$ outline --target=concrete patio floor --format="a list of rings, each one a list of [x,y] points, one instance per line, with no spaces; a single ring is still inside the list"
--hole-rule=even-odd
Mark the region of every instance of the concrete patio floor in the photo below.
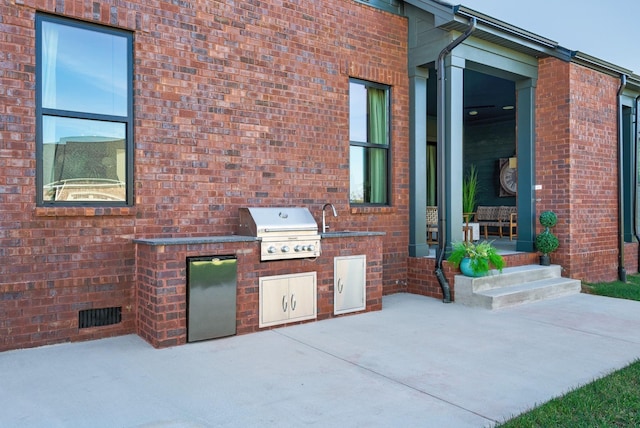
[[[620,368],[640,357],[640,303],[581,294],[493,312],[408,294],[385,296],[382,311],[368,313],[158,350],[134,335],[81,343],[65,344],[0,353],[0,427],[225,427],[486,427]]]

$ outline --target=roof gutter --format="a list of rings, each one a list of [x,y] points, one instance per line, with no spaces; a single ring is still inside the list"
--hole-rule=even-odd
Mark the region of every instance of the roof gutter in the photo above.
[[[618,241],[619,245],[618,260],[618,276],[620,281],[626,282],[626,270],[624,266],[624,178],[622,165],[623,159],[623,129],[622,94],[627,84],[627,74],[622,74],[620,78],[620,86],[617,94],[618,136],[618,223]]]
[[[445,253],[447,240],[446,233],[446,210],[445,204],[446,182],[444,178],[446,173],[445,129],[446,123],[445,111],[446,107],[446,91],[445,58],[456,47],[469,37],[476,30],[477,21],[475,17],[470,18],[469,26],[465,32],[445,47],[439,54],[436,66],[438,83],[437,92],[438,103],[437,110],[438,119],[437,134],[437,156],[438,190],[437,194],[438,212],[438,250],[435,273],[443,292],[443,303],[450,303],[451,299],[450,286],[442,270],[442,264]]]
[[[469,19],[475,19],[484,26],[489,27],[514,36],[520,39],[528,41],[547,48],[556,49],[559,45],[557,42],[510,24],[474,10],[462,5],[455,5],[453,9],[454,14]]]

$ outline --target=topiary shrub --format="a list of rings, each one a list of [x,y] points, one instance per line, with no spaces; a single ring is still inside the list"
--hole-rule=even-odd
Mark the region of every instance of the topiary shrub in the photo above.
[[[535,239],[535,248],[542,253],[540,260],[540,264],[547,266],[550,264],[549,254],[557,249],[559,245],[559,240],[549,229],[557,224],[557,215],[552,211],[545,211],[540,214],[539,220],[541,225],[545,227],[544,231],[537,235]]]
[[[540,214],[539,220],[541,225],[546,228],[554,227],[557,223],[557,218],[556,214],[552,211],[545,211]]]
[[[541,233],[536,236],[535,243],[537,250],[546,255],[556,250],[559,245],[559,241],[557,237],[553,234],[547,229]]]

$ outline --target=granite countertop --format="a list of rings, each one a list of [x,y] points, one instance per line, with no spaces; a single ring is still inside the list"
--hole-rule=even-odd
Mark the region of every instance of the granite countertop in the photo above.
[[[260,241],[261,238],[251,236],[237,235],[219,235],[217,236],[179,237],[149,238],[139,238],[133,239],[134,243],[154,246],[169,245],[180,245],[197,244],[218,243],[241,242],[247,242]],[[354,231],[333,231],[320,234],[321,239],[358,237],[377,236],[385,236],[386,232]]]
[[[179,245],[198,244],[217,243],[240,242],[246,242],[259,241],[259,239],[252,236],[230,235],[221,235],[219,236],[186,237],[168,238],[138,238],[133,240],[134,243],[156,246],[165,245]]]
[[[331,238],[360,237],[373,236],[382,236],[386,235],[386,232],[357,231],[331,231],[320,234],[322,239]]]

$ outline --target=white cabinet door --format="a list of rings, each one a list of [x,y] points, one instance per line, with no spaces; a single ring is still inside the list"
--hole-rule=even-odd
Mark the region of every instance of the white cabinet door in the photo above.
[[[259,278],[259,327],[265,327],[289,322],[317,318],[317,277],[316,272],[303,273]]]
[[[260,279],[259,293],[260,307],[260,319],[259,326],[262,327],[277,324],[284,322],[288,319],[289,307],[289,282],[288,278],[274,277],[266,277]]]
[[[316,304],[317,300],[316,283],[316,272],[307,274],[303,274],[289,279],[289,291],[290,295],[289,302],[290,302],[289,321],[297,321],[314,318],[316,317]]]
[[[334,258],[334,314],[339,314],[364,310],[366,307],[366,255],[352,256],[338,257]]]

